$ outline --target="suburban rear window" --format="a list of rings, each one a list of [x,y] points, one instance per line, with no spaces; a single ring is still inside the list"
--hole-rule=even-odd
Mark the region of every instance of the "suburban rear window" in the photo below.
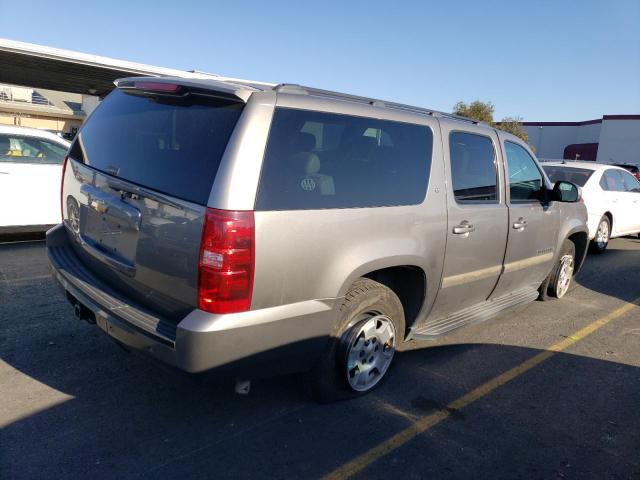
[[[274,115],[262,170],[256,205],[256,210],[290,210],[408,205],[421,203],[425,197],[431,161],[433,136],[429,127],[419,125],[371,118],[284,108],[277,108]]]
[[[130,94],[115,90],[102,102],[85,123],[71,149],[71,157],[103,172],[171,196],[201,204],[206,204],[223,154],[233,129],[242,110],[242,104],[213,98],[191,95],[184,97],[165,97],[161,98]]]
[[[552,183],[556,183],[558,181],[568,181],[578,186],[583,187],[594,172],[593,170],[573,167],[547,166],[542,165],[544,170]]]

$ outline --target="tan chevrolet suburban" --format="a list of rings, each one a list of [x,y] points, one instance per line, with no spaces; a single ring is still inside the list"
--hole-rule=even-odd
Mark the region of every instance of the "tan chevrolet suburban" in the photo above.
[[[435,338],[531,300],[564,296],[585,257],[587,246],[586,212],[578,187],[565,181],[551,185],[528,146],[514,136],[475,121],[420,108],[293,85],[269,87],[225,81],[166,78],[123,78],[84,124],[65,159],[61,195],[62,223],[47,233],[47,247],[54,274],[79,317],[95,324],[118,342],[188,372],[232,371],[243,379],[288,372],[305,372],[315,396],[324,401],[367,393],[384,378],[401,343],[407,340]]]

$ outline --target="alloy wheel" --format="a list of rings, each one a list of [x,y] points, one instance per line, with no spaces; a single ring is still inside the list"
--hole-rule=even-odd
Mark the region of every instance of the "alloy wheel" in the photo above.
[[[362,392],[371,389],[382,379],[389,367],[395,354],[396,344],[396,337],[395,326],[388,316],[372,312],[363,315],[360,321],[355,325],[356,331],[352,336],[346,352],[346,377],[351,389]]]
[[[596,243],[599,249],[604,249],[609,241],[609,225],[608,221],[603,219],[600,223],[597,230],[595,238]]]
[[[569,288],[573,274],[574,268],[574,259],[572,255],[568,254],[562,257],[560,261],[560,270],[558,275],[556,293],[557,291],[557,297],[561,298],[565,295]]]

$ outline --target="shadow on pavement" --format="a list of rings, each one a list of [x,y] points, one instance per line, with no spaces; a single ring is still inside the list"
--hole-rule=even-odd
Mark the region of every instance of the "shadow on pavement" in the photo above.
[[[640,239],[625,239],[625,243],[614,240],[603,254],[588,254],[583,268],[576,278],[577,283],[593,291],[629,302],[637,299],[640,295],[640,249],[634,250],[619,248],[619,245],[627,245],[631,242],[640,244]],[[611,275],[606,271],[611,269],[615,264],[615,276],[613,280],[603,277]]]
[[[3,361],[33,380],[73,397],[62,403],[13,421],[1,431],[0,477],[5,478],[168,478],[317,478],[407,427],[411,421],[433,412],[486,381],[539,352],[532,349],[498,345],[474,344],[439,347],[402,353],[391,378],[377,392],[356,400],[323,406],[308,401],[291,377],[255,382],[250,396],[234,395],[230,383],[199,384],[184,376],[168,373],[135,356],[124,354],[94,329],[76,330],[74,320],[65,320],[51,347],[43,347],[36,338],[21,342],[21,347],[3,353]],[[640,395],[640,368],[617,363],[561,353],[461,411],[452,412],[451,417],[362,472],[363,478],[550,478],[561,474],[601,478],[630,478],[630,473],[640,474],[640,413],[637,408]]]

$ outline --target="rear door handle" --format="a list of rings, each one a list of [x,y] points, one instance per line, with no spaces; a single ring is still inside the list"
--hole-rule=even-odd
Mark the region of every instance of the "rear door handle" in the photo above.
[[[522,217],[520,217],[517,221],[513,223],[513,228],[519,231],[523,231],[528,225],[528,222]]]
[[[475,227],[471,224],[466,221],[463,221],[462,223],[454,227],[453,228],[453,233],[458,235],[462,235],[467,234],[467,235],[472,232],[475,231]]]

